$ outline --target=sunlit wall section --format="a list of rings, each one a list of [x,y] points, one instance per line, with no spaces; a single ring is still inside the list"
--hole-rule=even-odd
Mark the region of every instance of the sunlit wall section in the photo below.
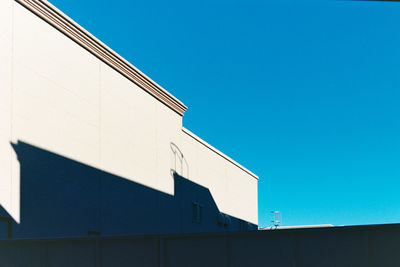
[[[0,204],[8,213],[12,213],[12,197],[11,193],[12,189],[12,178],[11,174],[12,164],[11,158],[13,153],[10,144],[12,129],[11,125],[12,109],[12,46],[13,42],[12,23],[12,17],[13,1],[9,0],[0,1]],[[14,215],[19,216],[14,211]]]
[[[176,113],[150,95],[135,84],[105,64],[101,64],[101,110],[100,114],[101,120],[101,165],[103,169],[125,178],[169,194],[173,194],[173,181],[170,169],[170,144],[177,140],[181,123],[181,116]]]
[[[208,144],[186,129],[183,129],[181,133],[182,137],[182,144],[181,149],[185,159],[183,169],[187,168],[187,171],[189,179],[208,188],[221,212],[258,225],[258,209],[257,189],[258,177]]]
[[[14,97],[13,140],[20,140],[39,147],[92,166],[99,166],[99,140],[100,122],[99,115],[100,63],[98,59],[54,28],[20,5],[15,2],[14,15]]]

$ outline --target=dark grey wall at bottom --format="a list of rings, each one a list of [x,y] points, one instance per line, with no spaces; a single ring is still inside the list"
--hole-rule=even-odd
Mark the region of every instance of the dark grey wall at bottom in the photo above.
[[[400,225],[384,225],[307,229],[260,231],[233,233],[192,234],[182,235],[164,235],[125,237],[107,237],[76,239],[33,240],[18,240],[0,241],[0,266],[111,266],[180,267],[187,266],[194,267],[201,266],[211,267],[258,266],[319,267],[323,266],[380,267],[400,266]]]

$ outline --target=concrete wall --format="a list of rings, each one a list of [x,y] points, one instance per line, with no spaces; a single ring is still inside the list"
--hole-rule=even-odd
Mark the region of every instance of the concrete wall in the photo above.
[[[17,224],[21,222],[21,202],[24,198],[21,194],[21,169],[33,173],[32,169],[21,166],[21,160],[30,166],[27,162],[34,160],[18,157],[15,150],[19,143],[28,144],[33,150],[44,151],[71,161],[132,182],[164,194],[175,196],[174,171],[198,185],[208,189],[219,211],[257,225],[257,179],[235,163],[201,143],[191,135],[182,130],[182,117],[164,104],[116,71],[111,67],[18,3],[12,0],[2,0],[0,4],[0,185],[0,205]],[[42,172],[49,172],[45,161],[43,170],[36,170],[38,178]],[[43,203],[52,199],[43,199]]]
[[[236,233],[219,233],[209,234],[126,237],[44,240],[22,240],[0,241],[0,265],[5,266],[131,266],[156,267],[178,267],[182,266],[249,267],[269,266],[278,267],[372,267],[399,267],[400,256],[398,246],[400,239],[400,230],[399,225],[381,225],[377,226],[335,227],[330,228],[264,231],[259,231]]]

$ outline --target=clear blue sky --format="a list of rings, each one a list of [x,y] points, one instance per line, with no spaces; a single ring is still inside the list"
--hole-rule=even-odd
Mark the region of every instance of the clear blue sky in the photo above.
[[[184,117],[184,125],[189,129],[260,176],[259,185],[259,225],[269,226],[271,210],[281,210],[284,225],[323,224],[345,225],[400,222],[400,3],[382,2],[358,2],[326,0],[278,0],[204,0],[200,1],[174,0],[149,0],[145,1],[121,0],[106,1],[92,0],[49,0],[56,6],[190,107]]]

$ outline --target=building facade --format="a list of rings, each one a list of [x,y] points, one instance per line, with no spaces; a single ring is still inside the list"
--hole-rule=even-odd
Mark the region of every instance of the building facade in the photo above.
[[[185,105],[46,1],[38,0],[1,0],[0,5],[0,237],[26,238],[98,235],[124,235],[162,233],[231,231],[256,229],[258,223],[257,206],[257,185],[258,177],[181,126]]]

